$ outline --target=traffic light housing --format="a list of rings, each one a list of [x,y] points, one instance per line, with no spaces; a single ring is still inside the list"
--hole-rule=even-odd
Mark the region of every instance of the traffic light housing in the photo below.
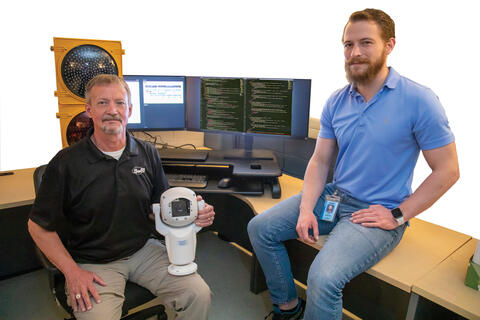
[[[56,115],[60,122],[62,146],[66,147],[76,142],[85,136],[87,131],[93,124],[85,112],[85,87],[89,80],[99,74],[115,74],[122,77],[122,56],[124,52],[119,41],[63,38],[53,38],[54,44],[51,48],[55,56],[56,81],[57,89],[54,94],[58,99],[59,111]]]

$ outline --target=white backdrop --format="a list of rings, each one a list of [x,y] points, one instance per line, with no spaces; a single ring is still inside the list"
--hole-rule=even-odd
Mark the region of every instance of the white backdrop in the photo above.
[[[53,95],[55,88],[54,55],[49,49],[56,37],[120,40],[126,53],[123,57],[124,74],[237,76],[242,77],[284,77],[312,79],[311,116],[319,117],[326,98],[336,89],[345,85],[341,36],[344,25],[351,12],[369,7],[384,9],[396,21],[397,44],[388,62],[402,74],[433,89],[444,105],[456,138],[461,170],[461,179],[442,199],[419,217],[425,220],[480,238],[480,212],[474,200],[478,197],[480,179],[478,149],[480,145],[478,87],[477,79],[480,69],[477,61],[479,49],[476,1],[445,1],[427,2],[406,0],[402,1],[341,1],[324,3],[320,1],[267,1],[255,0],[233,1],[194,0],[176,1],[59,1],[4,1],[0,6],[0,25],[2,45],[0,51],[0,170],[34,167],[47,162],[61,147],[59,122],[55,115],[58,110],[57,100]],[[419,185],[429,172],[423,157],[416,168],[414,187]]]

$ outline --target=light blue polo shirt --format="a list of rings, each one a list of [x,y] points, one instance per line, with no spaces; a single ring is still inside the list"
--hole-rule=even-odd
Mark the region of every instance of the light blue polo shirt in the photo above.
[[[337,140],[339,151],[335,166],[334,185],[346,191],[356,198],[367,203],[380,204],[390,209],[395,208],[410,195],[414,168],[416,164],[420,150],[428,150],[444,146],[454,141],[454,136],[450,129],[444,109],[433,91],[406,78],[399,75],[392,67],[383,86],[371,100],[367,103],[351,84],[334,93],[327,101],[321,117],[320,137]]]

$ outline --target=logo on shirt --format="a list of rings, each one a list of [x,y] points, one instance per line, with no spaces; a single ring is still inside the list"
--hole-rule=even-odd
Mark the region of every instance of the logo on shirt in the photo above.
[[[145,173],[145,168],[136,166],[136,168],[135,166],[132,170],[132,173],[136,175],[140,175],[144,173]]]

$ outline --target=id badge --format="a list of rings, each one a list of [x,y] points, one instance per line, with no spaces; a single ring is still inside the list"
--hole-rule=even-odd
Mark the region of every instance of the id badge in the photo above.
[[[321,216],[320,214],[320,219],[325,221],[332,222],[334,221],[338,207],[339,204],[341,199],[340,197],[335,195],[326,195],[325,197],[325,201],[323,210]]]

